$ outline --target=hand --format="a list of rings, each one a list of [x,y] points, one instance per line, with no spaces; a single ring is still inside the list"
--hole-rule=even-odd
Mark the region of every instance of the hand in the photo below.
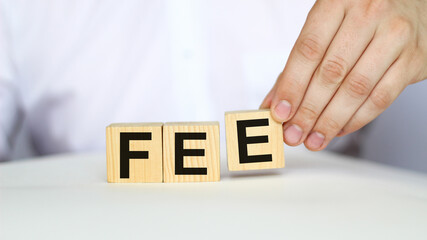
[[[359,129],[374,119],[392,103],[406,86],[427,78],[427,0],[320,0],[315,3],[308,16],[305,24],[292,50],[287,63],[272,89],[263,102],[260,108],[271,108],[274,119],[279,122],[283,122],[284,140],[288,145],[296,146],[303,142],[309,150],[323,150],[335,136],[342,136]]]

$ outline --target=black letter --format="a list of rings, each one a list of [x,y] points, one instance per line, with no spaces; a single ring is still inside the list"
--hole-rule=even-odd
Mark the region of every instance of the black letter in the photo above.
[[[206,133],[186,133],[176,132],[175,135],[175,175],[207,175],[207,168],[184,168],[184,156],[205,156],[205,149],[184,149],[184,140],[206,140]]]
[[[246,127],[269,126],[269,119],[255,119],[253,120],[241,120],[237,121],[238,146],[239,148],[239,160],[241,164],[244,163],[268,162],[272,161],[272,154],[258,155],[248,156],[247,144],[264,143],[268,143],[268,135],[260,136],[256,136],[248,137],[246,134]]]
[[[120,178],[129,178],[129,165],[130,159],[148,159],[149,153],[148,155],[148,151],[130,151],[129,148],[129,141],[132,140],[151,140],[152,136],[150,132],[145,132],[141,133],[137,132],[121,132],[120,135]]]

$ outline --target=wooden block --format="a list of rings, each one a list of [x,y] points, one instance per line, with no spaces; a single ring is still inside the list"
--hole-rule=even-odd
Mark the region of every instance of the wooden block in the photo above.
[[[106,130],[107,152],[107,176],[108,182],[121,183],[159,182],[162,182],[163,178],[162,149],[162,123],[118,123],[109,125]]]
[[[219,122],[182,122],[180,123],[165,123],[163,130],[163,143],[164,149],[163,154],[164,178],[164,182],[196,182],[219,181],[220,175]]]
[[[284,149],[282,124],[274,121],[270,114],[270,110],[255,110],[251,111],[243,111],[225,112],[226,141],[227,145],[228,168],[230,171],[251,170],[260,169],[283,168],[285,164],[284,157]]]

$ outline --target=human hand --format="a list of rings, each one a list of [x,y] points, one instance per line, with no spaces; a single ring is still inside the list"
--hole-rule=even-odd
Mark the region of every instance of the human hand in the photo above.
[[[275,121],[283,122],[284,141],[289,145],[294,146],[304,143],[307,148],[315,151],[324,149],[335,136],[343,136],[359,129],[374,119],[393,102],[406,86],[427,78],[427,0],[318,0],[309,13],[304,26],[292,50],[286,65],[272,89],[261,104],[261,108],[270,108]]]

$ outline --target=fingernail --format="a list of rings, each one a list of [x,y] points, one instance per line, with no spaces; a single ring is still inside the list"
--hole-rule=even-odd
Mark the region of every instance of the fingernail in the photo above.
[[[309,148],[313,149],[317,149],[321,147],[322,146],[325,139],[325,136],[323,134],[316,132],[314,132],[310,134],[307,140],[307,144]]]
[[[288,143],[293,145],[299,143],[299,142],[301,139],[303,133],[302,129],[298,126],[294,124],[293,124],[285,130],[284,135],[285,138]]]
[[[276,105],[275,109],[275,113],[276,117],[278,117],[280,121],[285,122],[283,121],[287,121],[290,115],[291,109],[291,105],[288,101],[284,100],[282,100]]]

